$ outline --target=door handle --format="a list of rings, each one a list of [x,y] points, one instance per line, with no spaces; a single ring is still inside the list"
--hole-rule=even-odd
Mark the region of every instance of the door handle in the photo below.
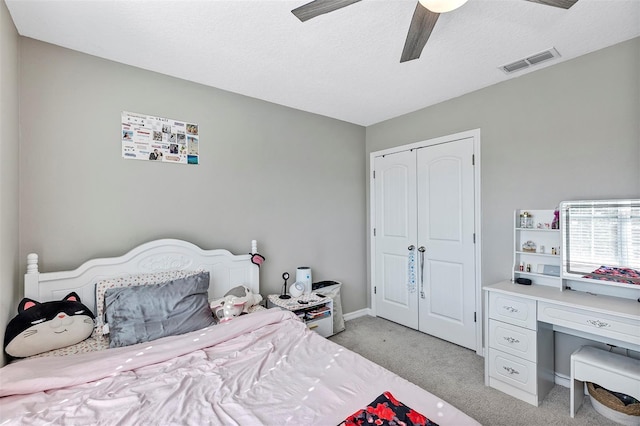
[[[420,288],[421,286],[420,293],[420,297],[425,300],[424,285],[424,256],[426,249],[423,245],[418,248],[418,252],[420,253]]]
[[[415,248],[415,246],[414,245],[410,245],[408,248],[409,251],[413,251]]]

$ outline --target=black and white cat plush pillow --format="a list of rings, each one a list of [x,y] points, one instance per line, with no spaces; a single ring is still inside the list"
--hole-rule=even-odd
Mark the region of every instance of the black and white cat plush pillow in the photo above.
[[[65,347],[81,342],[91,335],[94,327],[94,314],[81,302],[79,296],[74,291],[61,300],[41,303],[25,297],[18,305],[18,315],[8,323],[4,341],[4,350],[11,358],[22,358]]]

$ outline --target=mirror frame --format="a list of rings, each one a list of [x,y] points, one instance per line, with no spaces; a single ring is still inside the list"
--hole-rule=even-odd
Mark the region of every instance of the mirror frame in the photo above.
[[[570,208],[578,206],[629,207],[636,207],[640,208],[640,199],[619,199],[615,200],[588,200],[564,201],[559,204],[562,241],[561,258],[561,277],[565,283],[568,281],[577,281],[586,282],[608,286],[640,289],[640,285],[635,284],[589,278],[584,278],[585,273],[573,273],[568,271],[568,258],[569,252],[568,248],[569,228],[567,225],[568,218],[567,214]],[[636,269],[636,265],[628,267]]]

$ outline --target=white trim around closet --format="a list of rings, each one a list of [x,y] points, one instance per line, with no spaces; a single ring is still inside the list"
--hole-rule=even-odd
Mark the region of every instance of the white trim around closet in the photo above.
[[[376,316],[376,306],[374,293],[375,275],[375,239],[373,235],[375,223],[375,185],[373,184],[374,172],[373,166],[375,157],[451,142],[462,139],[473,138],[473,147],[475,163],[474,172],[474,186],[475,232],[476,239],[475,252],[475,258],[476,268],[475,272],[476,292],[476,346],[475,350],[478,355],[483,356],[483,330],[482,321],[483,317],[481,259],[482,237],[481,214],[481,133],[480,128],[471,130],[386,149],[370,153],[369,164],[370,175],[369,180],[369,212],[370,224],[369,228],[370,244],[369,262],[370,270],[370,315]]]

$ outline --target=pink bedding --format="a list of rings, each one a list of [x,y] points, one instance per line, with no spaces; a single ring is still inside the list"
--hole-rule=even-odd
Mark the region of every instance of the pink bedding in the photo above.
[[[391,391],[396,398],[441,425],[479,424],[444,401],[356,354],[311,332],[291,312],[271,309],[236,318],[227,323],[179,336],[166,337],[152,342],[98,352],[66,356],[28,359],[3,367],[0,372],[0,424],[155,424],[294,425],[336,425],[385,391]]]

